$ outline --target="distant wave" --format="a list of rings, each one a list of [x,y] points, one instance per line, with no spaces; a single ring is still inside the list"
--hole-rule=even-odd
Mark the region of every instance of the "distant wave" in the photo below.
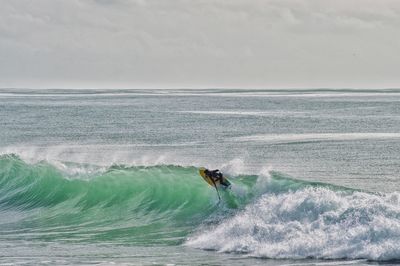
[[[286,143],[291,142],[308,141],[306,142],[321,141],[336,141],[359,140],[363,140],[372,139],[376,140],[383,139],[400,139],[400,133],[306,133],[304,134],[270,134],[254,135],[237,137],[230,139],[234,141],[253,142],[270,142],[274,143],[277,142],[281,143],[282,142]]]
[[[281,111],[282,112],[276,111],[227,111],[221,110],[219,111],[180,111],[180,113],[202,114],[220,115],[247,116],[281,116],[286,117],[290,115],[300,115],[307,114],[303,112],[299,112]]]
[[[19,88],[0,88],[0,97],[37,96],[43,97],[70,96],[75,96],[79,97],[86,96],[119,96],[140,95],[144,96],[148,95],[157,96],[210,96],[214,97],[218,96],[233,97],[299,97],[303,98],[326,97],[336,97],[355,96],[360,97],[383,96],[388,96],[400,93],[400,89],[390,89],[386,88],[380,89],[326,89],[320,88],[314,89],[310,88],[290,89],[246,89],[238,88],[234,89],[224,88],[202,88],[180,89],[167,88],[163,89],[150,88],[136,89],[81,89],[77,88],[65,89],[41,89]]]

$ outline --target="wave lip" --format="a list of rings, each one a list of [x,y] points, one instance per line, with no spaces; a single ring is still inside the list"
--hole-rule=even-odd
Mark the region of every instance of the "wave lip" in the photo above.
[[[333,259],[367,259],[381,261],[400,259],[400,193],[395,193],[384,195],[378,195],[355,191],[334,190],[326,187],[306,187],[293,191],[265,194],[253,204],[248,205],[245,209],[208,232],[201,232],[189,238],[185,244],[194,248],[209,249],[224,252],[246,253],[250,256],[280,259],[301,259],[310,258]]]

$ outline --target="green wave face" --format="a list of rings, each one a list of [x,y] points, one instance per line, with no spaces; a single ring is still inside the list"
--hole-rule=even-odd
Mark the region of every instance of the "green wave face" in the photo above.
[[[0,209],[4,217],[12,215],[17,219],[11,223],[7,223],[7,219],[0,219],[2,234],[22,234],[29,238],[43,238],[48,239],[63,238],[80,241],[97,240],[103,241],[114,240],[145,243],[179,241],[187,232],[193,226],[215,211],[215,199],[211,190],[196,175],[196,169],[171,166],[141,167],[111,167],[105,172],[97,174],[85,179],[77,178],[68,178],[59,170],[47,163],[41,163],[34,165],[27,164],[15,156],[3,156],[0,160]]]
[[[241,198],[221,191],[223,202],[219,204],[215,190],[203,181],[195,167],[166,166],[136,167],[113,166],[104,171],[95,174],[70,177],[49,163],[43,162],[34,165],[28,164],[15,155],[2,155],[0,159],[0,217],[1,233],[4,237],[48,240],[61,239],[68,241],[115,241],[123,243],[150,244],[169,244],[182,242],[185,236],[201,223],[216,222],[236,208],[245,204],[251,199],[247,196]],[[255,183],[255,178],[241,182],[240,178],[235,181],[244,189],[250,190]]]

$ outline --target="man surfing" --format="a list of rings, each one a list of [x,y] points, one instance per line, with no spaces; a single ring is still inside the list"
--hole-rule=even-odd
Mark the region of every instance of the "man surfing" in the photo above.
[[[205,181],[216,188],[218,187],[216,186],[222,186],[224,189],[232,187],[231,186],[231,184],[223,175],[218,169],[212,170],[211,170],[204,168],[200,168],[199,173],[200,171],[200,175],[205,179]]]

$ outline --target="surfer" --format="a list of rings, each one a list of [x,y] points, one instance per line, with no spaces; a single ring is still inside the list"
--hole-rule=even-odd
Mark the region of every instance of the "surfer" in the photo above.
[[[213,180],[215,184],[218,184],[218,182],[226,188],[229,188],[231,184],[229,182],[218,169],[212,170],[205,169],[204,171],[205,175],[209,177]]]
[[[221,198],[219,194],[218,187],[222,187],[224,189],[231,188],[231,184],[227,178],[223,176],[223,175],[218,169],[212,170],[207,169],[203,167],[202,166],[199,170],[200,175],[207,183],[215,188],[218,196],[219,200],[221,200]]]

